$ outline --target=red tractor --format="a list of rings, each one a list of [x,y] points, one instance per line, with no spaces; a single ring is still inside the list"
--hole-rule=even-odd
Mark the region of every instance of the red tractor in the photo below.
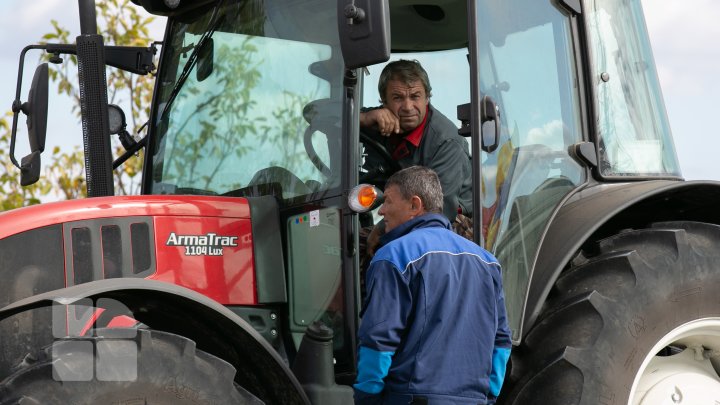
[[[668,124],[639,0],[389,0],[132,0],[151,13],[167,17],[147,135],[114,161],[110,153],[110,133],[123,133],[122,110],[107,104],[105,64],[141,74],[151,71],[153,49],[106,47],[96,32],[93,1],[79,0],[82,32],[76,43],[33,46],[52,54],[75,53],[78,57],[89,198],[17,209],[0,215],[0,347],[0,405],[53,403],[174,404],[196,403],[351,404],[360,295],[359,229],[373,223],[371,185],[380,185],[394,166],[386,150],[359,130],[359,108],[375,102],[373,65],[394,57],[420,59],[434,85],[432,103],[447,114],[456,107],[460,133],[470,137],[474,184],[473,219],[475,241],[494,253],[502,264],[508,314],[515,344],[499,404],[626,404],[695,403],[712,398],[720,402],[720,183],[708,181],[683,181]],[[20,84],[13,110],[28,115],[31,154],[17,162],[25,185],[37,180],[45,139],[48,66],[40,65],[26,104],[20,101]],[[142,196],[112,197],[112,169],[145,147]],[[364,156],[372,153],[385,159],[379,170],[365,171]]]

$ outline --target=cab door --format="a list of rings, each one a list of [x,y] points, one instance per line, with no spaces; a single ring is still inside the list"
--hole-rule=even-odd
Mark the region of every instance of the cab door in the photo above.
[[[576,46],[578,35],[576,16],[579,11],[561,1],[539,0],[478,0],[469,4],[470,46],[472,105],[473,152],[478,155],[480,192],[476,183],[475,195],[480,196],[482,245],[497,256],[502,265],[507,309],[514,340],[519,341],[524,300],[535,258],[546,228],[561,203],[588,179],[588,171],[569,151],[583,141],[587,126],[582,89],[583,78],[578,70],[579,58]],[[482,124],[483,99],[488,95],[500,117]]]

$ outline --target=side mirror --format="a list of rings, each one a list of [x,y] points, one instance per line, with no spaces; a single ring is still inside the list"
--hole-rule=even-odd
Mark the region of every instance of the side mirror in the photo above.
[[[43,153],[45,146],[47,128],[48,106],[48,85],[49,81],[48,70],[48,63],[43,63],[37,67],[32,82],[27,102],[22,104],[21,111],[26,114],[29,140],[32,152],[38,151]]]
[[[390,25],[388,0],[338,0],[337,5],[338,24],[341,49],[346,69],[353,69],[387,61],[390,57]]]
[[[498,107],[494,100],[489,96],[485,95],[481,101],[481,115],[480,119],[482,127],[481,146],[482,150],[488,153],[492,153],[499,146],[500,128],[500,112]]]
[[[47,130],[48,102],[48,87],[49,83],[48,64],[44,63],[36,67],[27,102],[21,103],[19,99],[20,83],[22,70],[19,71],[18,88],[15,100],[12,107],[14,115],[11,135],[10,156],[13,163],[21,169],[21,186],[27,186],[33,184],[39,180],[41,164],[40,155],[44,150]],[[14,155],[18,113],[23,112],[27,117],[28,134],[31,151],[29,155],[21,159],[21,163],[18,165]]]

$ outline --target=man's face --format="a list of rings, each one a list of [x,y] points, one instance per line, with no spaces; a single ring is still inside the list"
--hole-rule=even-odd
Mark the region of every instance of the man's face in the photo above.
[[[404,199],[397,186],[395,185],[389,185],[384,192],[384,201],[378,213],[384,217],[385,225],[385,231],[387,232],[407,221],[413,218],[412,200],[408,199]]]
[[[420,81],[415,81],[408,83],[394,79],[390,79],[388,83],[386,90],[384,106],[395,114],[398,118],[403,132],[408,132],[414,129],[420,125],[425,117],[429,101],[424,87]]]

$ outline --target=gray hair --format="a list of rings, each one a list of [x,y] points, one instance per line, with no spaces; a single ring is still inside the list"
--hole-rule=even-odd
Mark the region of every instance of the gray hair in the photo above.
[[[441,184],[438,176],[435,171],[429,168],[421,166],[413,166],[401,170],[393,174],[386,182],[386,188],[392,185],[397,186],[400,193],[404,199],[408,200],[415,196],[419,197],[428,213],[443,213],[443,194]]]
[[[426,96],[430,99],[432,90],[427,73],[417,60],[405,60],[401,59],[387,64],[381,72],[378,82],[378,89],[382,103],[386,103],[386,91],[389,80],[399,80],[408,85],[413,82],[420,81],[425,89]]]

